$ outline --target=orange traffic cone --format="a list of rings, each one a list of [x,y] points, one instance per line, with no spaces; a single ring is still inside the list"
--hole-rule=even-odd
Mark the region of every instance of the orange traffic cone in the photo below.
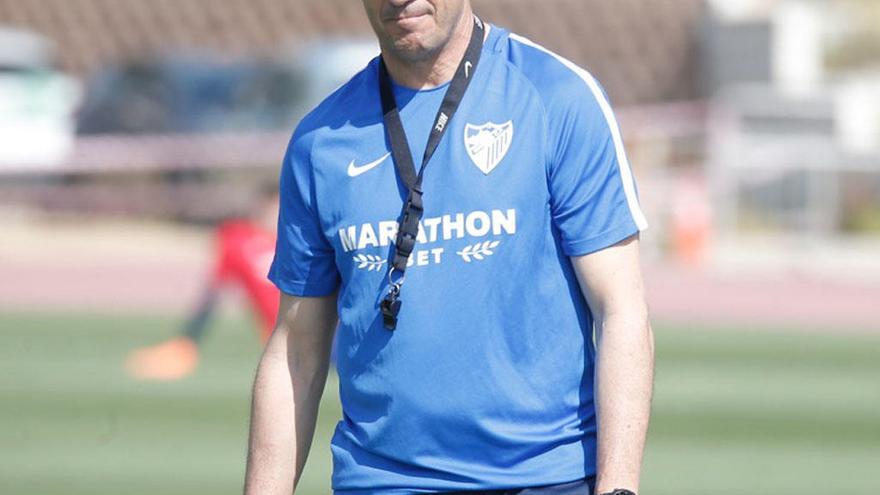
[[[684,264],[695,267],[702,266],[705,262],[709,246],[712,220],[711,209],[705,182],[700,179],[691,177],[680,179],[674,188],[671,222],[672,246],[675,258]]]

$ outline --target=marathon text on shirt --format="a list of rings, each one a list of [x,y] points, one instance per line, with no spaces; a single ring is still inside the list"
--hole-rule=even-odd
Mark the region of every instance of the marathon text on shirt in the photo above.
[[[419,223],[417,243],[422,244],[466,238],[482,238],[488,236],[515,235],[517,227],[516,209],[501,210],[494,209],[488,212],[479,210],[466,213],[460,213],[424,218]],[[384,247],[394,244],[398,227],[397,220],[388,220],[375,223],[365,223],[361,225],[352,225],[339,229],[338,233],[343,251],[348,252],[367,248]]]

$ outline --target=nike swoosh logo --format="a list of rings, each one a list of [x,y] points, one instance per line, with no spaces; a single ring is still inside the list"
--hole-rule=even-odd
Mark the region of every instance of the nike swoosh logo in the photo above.
[[[466,61],[465,64],[464,68],[465,72],[465,77],[468,78],[469,78],[469,72],[472,65],[470,61]]]
[[[360,175],[374,168],[379,165],[387,159],[392,153],[388,153],[377,160],[361,166],[356,166],[353,159],[348,166],[347,172],[350,177],[355,177]]]

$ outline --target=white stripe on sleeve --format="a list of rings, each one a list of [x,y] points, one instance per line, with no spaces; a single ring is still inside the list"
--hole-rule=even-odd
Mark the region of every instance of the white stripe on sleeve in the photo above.
[[[646,229],[648,225],[647,220],[641,209],[637,198],[633,176],[625,151],[619,127],[610,104],[594,77],[588,72],[572,62],[521,36],[511,33],[510,38],[529,46],[537,49],[552,56],[582,79],[595,97],[601,108],[612,135],[620,174],[628,206],[633,219],[639,231]]]

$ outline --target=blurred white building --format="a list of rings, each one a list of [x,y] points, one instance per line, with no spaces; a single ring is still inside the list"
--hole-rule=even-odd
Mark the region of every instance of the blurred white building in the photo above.
[[[50,41],[32,32],[0,26],[0,141],[0,171],[6,166],[14,166],[18,168],[39,169],[49,168],[61,162],[67,156],[73,145],[74,127],[74,113],[79,97],[79,85],[77,81],[54,68],[54,49]]]
[[[722,236],[746,232],[772,232],[805,235],[816,240],[828,240],[844,234],[880,234],[880,65],[880,53],[851,66],[832,67],[830,54],[859,33],[859,2],[837,2],[817,0],[710,0],[703,32],[703,88],[711,102],[708,144],[708,166],[717,230]],[[860,2],[869,9],[876,2]]]

